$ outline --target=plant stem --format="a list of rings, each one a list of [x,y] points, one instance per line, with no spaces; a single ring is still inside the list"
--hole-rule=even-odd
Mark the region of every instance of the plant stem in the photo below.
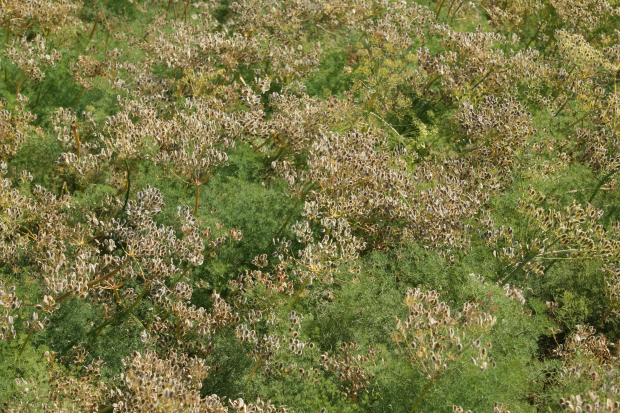
[[[19,360],[22,354],[34,331],[34,327],[33,329],[31,329],[27,337],[18,354],[17,359],[18,360]]]
[[[603,185],[614,175],[619,171],[619,169],[613,170],[615,171],[610,172],[601,179],[597,184],[595,188],[588,201],[588,203],[592,203],[593,200]]]
[[[489,76],[494,72],[494,69],[490,69],[487,73],[487,74],[482,77],[471,89],[472,91],[480,84]]]
[[[101,15],[97,14],[94,24],[89,37],[89,41],[92,41],[96,28],[97,27],[100,16]]]
[[[436,13],[435,20],[437,20],[444,3],[445,3],[445,0],[440,0],[440,1],[437,7],[436,8]]]
[[[466,1],[462,0],[455,10],[450,20],[450,23],[451,25],[454,18],[458,12],[465,2]]]
[[[502,284],[523,268],[523,267],[538,256],[534,254],[529,255],[529,253],[522,262],[509,274],[503,279],[499,282],[502,283]]]
[[[616,307],[617,306],[612,305],[611,304],[605,312],[603,316],[600,320],[595,327],[595,330],[598,330],[604,323],[607,318]]]
[[[25,70],[23,70],[18,82],[16,90],[16,99],[19,94],[22,82],[25,75]]]
[[[592,109],[592,110],[588,112],[580,118],[569,125],[565,128],[561,130],[561,134],[562,133],[566,131],[578,123],[583,120],[588,116],[602,109],[600,108],[596,108],[598,109]]]
[[[451,2],[447,12],[446,15],[446,17],[449,17],[450,15],[450,13],[453,7],[457,0],[452,0],[452,2]]]
[[[168,3],[168,5],[166,11],[166,20],[167,20],[170,8],[172,1],[173,0],[169,0]]]
[[[94,336],[86,348],[87,352],[98,337],[102,331],[105,327],[120,319],[131,312],[136,306],[144,297],[150,289],[150,285],[146,285],[145,287],[134,303],[129,307],[116,315],[105,322],[95,330],[93,330],[86,335],[94,334],[92,333],[96,330],[95,338]]]
[[[7,27],[6,32],[5,49],[7,44],[8,45],[10,38],[10,24],[11,20],[10,17],[10,13],[7,13]]]
[[[77,129],[77,125],[73,124],[72,127],[73,132],[77,147],[77,157],[79,160],[81,153],[81,143]]]
[[[184,22],[187,23],[187,11],[190,4],[191,0],[187,0],[186,5],[185,3],[184,18]]]
[[[111,29],[108,28],[108,30],[106,38],[104,51],[104,55],[107,56],[107,53],[108,43],[110,35]]]
[[[196,185],[195,194],[195,204],[194,217],[197,217],[198,210],[199,206],[199,202],[200,188],[201,185]]]
[[[278,238],[289,222],[292,217],[293,214],[299,204],[301,200],[300,198],[295,204],[291,210],[286,220],[275,235],[274,238]]]
[[[300,297],[301,293],[304,291],[307,284],[309,280],[308,276],[297,293],[294,298],[289,307],[287,312],[290,312],[293,308],[296,303]]]
[[[127,182],[125,198],[123,208],[120,210],[124,212],[127,206],[130,192],[130,184],[131,172],[133,168],[135,162],[135,158],[131,163],[131,167],[128,163],[126,159],[125,162],[127,170]]]
[[[421,394],[418,398],[410,411],[410,413],[414,413],[416,409],[426,394],[431,388],[434,382],[434,380],[435,379],[431,378],[428,384]]]

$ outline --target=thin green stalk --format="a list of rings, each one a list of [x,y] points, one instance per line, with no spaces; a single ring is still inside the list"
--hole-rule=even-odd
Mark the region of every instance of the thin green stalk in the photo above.
[[[20,92],[21,85],[25,75],[25,70],[23,70],[18,82],[16,90],[16,99]]]
[[[435,16],[435,20],[437,20],[444,3],[445,3],[445,0],[440,0],[440,1],[437,7],[436,8]]]
[[[454,12],[450,20],[450,23],[451,25],[454,18],[458,12],[465,2],[466,1],[462,0]]]
[[[168,3],[168,5],[166,11],[166,20],[167,20],[170,8],[172,1],[173,0],[169,0]]]
[[[97,14],[94,24],[89,37],[89,41],[92,41],[95,31],[99,21],[100,16],[101,15]]]
[[[473,86],[471,90],[473,91],[477,86],[481,84],[484,80],[494,72],[494,69],[490,69],[487,73],[486,75],[485,75]]]
[[[35,102],[33,106],[36,106],[41,100],[45,98],[52,88],[53,87],[53,83],[51,84],[50,84],[43,95],[39,97],[37,97],[37,101]],[[66,78],[65,78],[59,87],[59,90],[62,90],[64,85],[66,82]]]
[[[184,22],[187,23],[187,11],[190,4],[191,0],[187,0],[186,5],[185,3],[184,16]]]
[[[254,367],[249,377],[248,378],[246,386],[247,386],[246,393],[247,393],[247,397],[249,400],[249,388],[250,382],[256,372],[258,368],[264,361],[264,360],[261,356],[257,362]]]
[[[77,147],[77,157],[79,160],[81,153],[81,143],[77,129],[77,125],[73,123],[72,128],[73,132]]]
[[[565,101],[555,114],[554,113],[553,117],[557,118],[557,117],[562,111],[567,104],[569,100],[570,99],[566,99]]]
[[[92,281],[87,284],[89,288],[102,282],[107,280],[115,275],[120,271],[129,263],[131,256],[128,255],[123,263],[116,269],[107,274]],[[61,295],[54,300],[57,304],[65,300],[71,296],[71,292],[68,292]]]
[[[450,15],[450,13],[453,7],[457,0],[452,0],[452,2],[451,2],[447,12],[446,15],[446,17],[449,17]]]
[[[603,325],[605,321],[617,306],[615,305],[610,305],[606,311],[603,316],[600,320],[595,327],[595,330],[597,330]]]
[[[592,110],[588,112],[580,118],[561,130],[561,134],[562,133],[566,131],[578,123],[583,120],[588,116],[602,109],[600,108],[595,108],[597,109],[592,109]]]
[[[197,217],[198,210],[199,206],[199,202],[200,188],[201,185],[196,185],[195,194],[195,204],[194,217]]]
[[[538,254],[532,254],[528,253],[523,261],[507,276],[501,280],[500,281],[502,284],[510,278],[519,271],[527,264],[536,258],[540,257],[539,256]],[[560,239],[557,239],[546,248],[548,249],[552,248],[559,240]]]
[[[5,49],[7,44],[8,45],[10,38],[10,24],[11,20],[10,17],[10,13],[7,13],[7,27],[6,32]]]
[[[295,204],[291,210],[286,220],[275,235],[274,238],[278,238],[289,222],[292,217],[293,214],[299,204],[301,200],[300,198]]]
[[[87,351],[89,349],[105,327],[120,319],[131,312],[136,306],[144,297],[150,289],[150,285],[146,285],[145,287],[134,303],[129,307],[116,315],[105,322],[95,330],[91,330],[87,335],[91,335],[96,331],[95,336],[91,340],[86,348]]]
[[[435,82],[441,78],[441,76],[439,75],[437,75],[433,78],[429,79],[429,80],[423,89],[423,91],[421,92],[425,93]]]
[[[108,43],[111,31],[112,30],[108,28],[105,44],[104,52],[104,56],[107,56]]]
[[[418,398],[410,411],[410,413],[414,413],[416,409],[424,397],[428,392],[431,388],[434,383],[434,379],[431,378],[428,384],[425,388],[422,393]]]
[[[22,354],[34,331],[34,327],[33,329],[31,329],[27,337],[18,354],[17,359],[18,360],[19,360]]]
[[[291,210],[286,220],[274,237],[274,238],[278,238],[289,222],[295,210],[303,199],[316,185],[313,182],[309,187],[302,191],[299,198]]]
[[[294,307],[294,306],[300,297],[301,293],[304,291],[306,286],[307,286],[309,279],[310,278],[306,278],[306,279],[299,290],[296,294],[287,311],[288,312],[290,312]]]
[[[73,103],[71,107],[74,108],[79,101],[82,96],[83,93],[85,89],[84,85]]]
[[[538,27],[536,31],[524,48],[525,49],[527,50],[532,42],[537,38],[540,31],[544,23],[544,20],[541,20],[541,22]]]
[[[132,162],[131,166],[130,167],[126,159],[125,162],[127,170],[127,183],[125,199],[123,207],[120,211],[125,211],[126,208],[128,203],[130,191],[130,185],[131,171],[134,165],[135,161],[135,158]]]
[[[613,170],[615,171],[610,172],[603,177],[597,184],[595,188],[588,201],[588,203],[592,203],[593,200],[603,185],[614,175],[619,171],[619,169]]]

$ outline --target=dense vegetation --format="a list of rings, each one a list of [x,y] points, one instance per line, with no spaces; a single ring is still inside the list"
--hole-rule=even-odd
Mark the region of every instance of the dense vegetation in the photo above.
[[[1,0],[2,42],[0,85],[0,398],[2,412],[467,412],[620,412],[619,355],[614,344],[620,340],[620,91],[620,0],[206,0]]]

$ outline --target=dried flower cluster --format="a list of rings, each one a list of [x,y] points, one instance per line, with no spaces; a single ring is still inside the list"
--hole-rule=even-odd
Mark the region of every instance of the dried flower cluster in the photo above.
[[[335,0],[146,0],[81,2],[72,0],[0,0],[0,18],[4,40],[0,89],[0,396],[6,412],[264,412],[313,411],[442,409],[433,398],[449,399],[455,413],[475,404],[498,413],[524,410],[619,411],[617,389],[620,292],[620,225],[617,221],[620,117],[620,3],[616,0]],[[491,376],[489,366],[519,383],[510,390],[445,394],[444,381],[477,387]],[[397,313],[404,293],[407,314],[392,327],[386,319]],[[402,397],[415,387],[415,401]]]

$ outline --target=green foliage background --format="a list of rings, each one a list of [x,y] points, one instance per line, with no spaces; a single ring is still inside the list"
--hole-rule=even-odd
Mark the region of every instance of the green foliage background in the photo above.
[[[378,357],[364,367],[373,378],[355,401],[345,397],[338,376],[323,370],[314,382],[293,375],[270,376],[252,373],[256,364],[235,336],[234,326],[225,326],[213,340],[214,348],[207,362],[218,368],[203,380],[201,394],[253,401],[258,397],[300,412],[408,412],[429,380],[409,365],[401,348],[394,342],[395,318],[407,318],[404,297],[408,289],[437,290],[454,311],[471,301],[498,318],[494,327],[483,336],[493,344],[490,353],[497,364],[496,368],[436,384],[417,407],[421,412],[449,412],[457,405],[473,411],[492,411],[495,402],[505,403],[513,412],[561,411],[557,399],[589,388],[568,376],[562,358],[553,352],[583,325],[592,325],[612,343],[620,340],[620,325],[616,313],[601,318],[610,305],[601,257],[586,260],[565,254],[539,275],[517,271],[509,284],[524,288],[525,304],[507,298],[499,282],[510,270],[496,257],[502,241],[494,245],[474,234],[470,250],[445,252],[407,238],[387,244],[373,238],[357,260],[361,272],[329,286],[310,284],[298,300],[276,310],[282,320],[292,308],[304,316],[299,338],[312,341],[317,349],[305,353],[296,362],[305,369],[314,369],[322,352],[337,353],[342,343],[356,342],[363,353],[372,346],[379,350]],[[72,107],[82,123],[84,110],[100,125],[119,110],[117,92],[103,78],[82,93],[68,66],[92,46],[106,43],[108,31],[99,26],[90,42],[87,35],[101,14],[118,20],[114,30],[127,36],[111,36],[107,48],[121,50],[127,65],[143,62],[146,54],[127,39],[144,38],[147,24],[142,7],[151,7],[150,19],[160,12],[172,16],[169,2],[145,1],[85,1],[76,19],[82,24],[77,35],[48,34],[49,46],[61,49],[62,59],[46,71],[42,83],[24,82],[20,92],[30,99],[27,109],[38,116],[32,125],[41,128],[29,134],[19,152],[7,159],[7,176],[18,191],[28,197],[38,184],[56,195],[70,193],[78,221],[86,210],[103,216],[108,198],[124,199],[124,164],[119,155],[111,158],[107,168],[89,179],[58,165],[59,156],[65,151],[51,127],[51,114],[58,107]],[[386,109],[372,117],[367,85],[392,59],[386,52],[368,76],[355,56],[359,30],[312,28],[300,29],[305,37],[295,43],[310,49],[317,40],[324,43],[317,70],[300,80],[308,97],[322,101],[335,97],[349,101],[358,111],[332,131],[380,130],[387,142],[378,151],[407,149],[408,170],[446,155],[465,158],[470,149],[455,119],[462,99],[429,82],[427,95],[414,87],[411,78],[399,78],[397,87],[377,91]],[[197,217],[205,226],[240,229],[244,238],[221,249],[216,256],[188,272],[186,282],[196,285],[191,303],[210,310],[212,291],[218,291],[225,300],[235,296],[228,282],[247,270],[255,270],[253,259],[261,254],[277,255],[274,238],[293,239],[293,251],[303,248],[291,230],[291,224],[303,220],[303,203],[288,194],[287,183],[276,174],[271,165],[282,152],[256,149],[261,143],[248,138],[227,151],[228,161],[201,190]],[[21,378],[47,386],[45,352],[53,352],[69,372],[70,358],[79,348],[88,349],[87,361],[103,359],[102,380],[111,383],[125,370],[123,359],[148,348],[140,336],[157,311],[146,300],[95,335],[93,330],[110,319],[102,310],[88,301],[71,298],[51,318],[50,326],[30,337],[24,327],[14,340],[0,340],[0,402],[15,402],[24,396]],[[531,220],[518,210],[519,199],[524,199],[530,186],[565,207],[574,202],[585,205],[602,175],[576,156],[549,174],[530,173],[545,161],[559,164],[558,150],[538,155],[529,146],[514,157],[514,165],[503,171],[504,192],[492,196],[485,206],[497,227],[512,227],[520,244],[532,244]],[[552,64],[561,65],[541,37],[528,41],[540,19],[523,26],[494,21],[484,8],[494,1],[474,2],[455,10],[462,1],[406,1],[437,11],[435,20],[457,32],[496,32],[507,37],[518,32],[521,39],[512,46],[520,51],[535,45]],[[154,220],[180,233],[176,207],[194,205],[194,187],[181,182],[147,156],[136,160],[131,173],[130,200],[147,185],[160,189],[166,205]],[[578,107],[556,118],[521,91],[519,97],[530,115],[535,130],[530,143],[564,142],[567,153],[575,145],[573,124],[586,110]],[[46,288],[40,279],[30,275],[36,265],[25,250],[17,262],[0,262],[0,285],[15,285],[17,295],[37,300]],[[619,194],[611,178],[591,203],[604,211],[599,223],[608,231],[620,215]],[[227,0],[207,8],[214,30],[233,37],[237,17]],[[13,110],[20,69],[3,57],[0,94],[6,101],[5,109]],[[255,73],[268,73],[269,63],[241,64],[234,81],[244,77],[248,83]],[[427,42],[410,45],[412,54],[423,45],[436,55],[448,48],[430,34]],[[151,70],[154,77],[181,80],[183,75],[156,62]],[[303,169],[309,147],[289,158]],[[18,34],[31,38],[43,31],[33,23]],[[595,30],[592,42],[607,35],[616,27],[602,27]],[[269,92],[284,93],[285,82],[274,79]],[[187,97],[177,92],[168,104],[181,106]],[[18,181],[23,169],[33,174],[32,182]],[[587,117],[579,125],[597,128],[596,120]],[[139,292],[144,285],[134,280],[129,286]],[[392,104],[401,92],[406,105]],[[275,114],[275,108],[267,106],[266,120]],[[380,49],[381,44],[361,43],[363,47]],[[274,261],[262,271],[276,271]],[[610,94],[616,83],[604,84]],[[483,100],[486,90],[471,100]],[[16,29],[5,23],[7,34]],[[565,24],[556,16],[553,25]],[[169,24],[162,30],[175,32]],[[553,2],[542,1],[551,10]],[[615,358],[607,365],[618,366]]]

